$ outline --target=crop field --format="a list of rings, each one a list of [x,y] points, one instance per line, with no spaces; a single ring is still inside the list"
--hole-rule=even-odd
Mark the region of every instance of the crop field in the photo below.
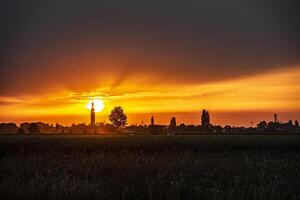
[[[276,199],[300,199],[300,136],[262,136],[228,136],[214,135],[198,136],[58,136],[42,136],[16,136],[0,136],[0,199],[139,199]]]

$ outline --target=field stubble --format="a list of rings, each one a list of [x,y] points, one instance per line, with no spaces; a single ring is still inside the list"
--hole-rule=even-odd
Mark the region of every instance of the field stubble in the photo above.
[[[300,137],[295,136],[143,136],[6,136],[0,136],[0,199],[155,199],[298,199],[300,195]]]

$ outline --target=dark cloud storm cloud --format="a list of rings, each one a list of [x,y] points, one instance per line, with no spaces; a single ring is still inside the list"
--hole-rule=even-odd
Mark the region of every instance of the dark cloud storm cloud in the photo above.
[[[182,1],[176,0],[126,1],[120,0],[100,1],[58,0],[44,1],[2,0],[1,5],[1,31],[0,35],[1,47],[0,65],[1,75],[0,95],[38,90],[54,85],[64,85],[70,88],[78,88],[97,83],[101,78],[109,76],[117,77],[116,82],[138,74],[157,74],[161,81],[201,82],[214,81],[251,75],[273,69],[300,64],[300,25],[299,3],[295,0],[248,0],[243,1],[237,0],[222,1],[212,0],[188,0]]]

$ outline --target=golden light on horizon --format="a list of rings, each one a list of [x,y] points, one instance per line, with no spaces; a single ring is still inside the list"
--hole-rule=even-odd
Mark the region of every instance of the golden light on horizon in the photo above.
[[[41,94],[7,96],[0,97],[0,122],[10,122],[41,121],[53,123],[59,122],[67,125],[74,123],[89,123],[90,115],[91,103],[94,102],[95,112],[102,112],[97,115],[97,121],[107,121],[110,111],[116,106],[121,106],[129,117],[129,124],[138,123],[145,121],[153,115],[155,115],[158,123],[168,123],[168,117],[178,115],[174,113],[199,113],[204,108],[214,113],[257,113],[257,119],[261,120],[259,113],[294,113],[292,119],[299,119],[300,109],[299,105],[300,95],[299,83],[300,77],[300,66],[286,70],[278,70],[252,76],[214,82],[209,82],[204,84],[198,83],[186,83],[188,84],[162,82],[159,84],[148,83],[148,78],[141,75],[126,79],[121,83],[112,87],[107,83],[98,88],[97,86],[90,92],[88,87],[85,91],[77,90],[62,90],[58,92],[50,92],[46,94]],[[213,114],[212,122],[222,124],[228,124],[228,118],[224,115]],[[198,122],[199,116],[193,114],[183,117],[181,122],[190,123],[194,123]],[[232,119],[238,124],[247,125],[249,120],[245,119],[249,116],[245,115],[237,119]]]
[[[92,107],[92,103],[94,103],[94,106],[95,112],[101,112],[104,108],[104,104],[103,100],[99,99],[93,99],[91,100],[90,100],[86,106],[86,108],[90,110]]]

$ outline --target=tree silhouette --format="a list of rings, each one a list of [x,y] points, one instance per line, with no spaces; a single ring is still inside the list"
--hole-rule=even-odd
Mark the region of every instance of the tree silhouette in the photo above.
[[[295,127],[298,128],[299,128],[299,125],[298,120],[295,120]]]
[[[40,131],[39,127],[37,123],[31,123],[28,128],[28,131],[32,134],[39,134],[40,132]]]
[[[151,134],[155,135],[158,134],[157,126],[154,125],[154,118],[152,115],[150,122],[151,120],[149,128]]]
[[[206,129],[209,128],[210,122],[210,118],[209,111],[206,111],[204,108],[202,111],[201,122],[201,126]]]
[[[15,134],[18,130],[19,127],[14,123],[0,123],[0,133],[13,133]]]
[[[151,120],[151,126],[154,126],[154,117],[152,115]]]
[[[170,127],[174,128],[175,126],[176,128],[176,118],[174,117],[172,117],[170,121]]]
[[[279,123],[278,116],[279,115],[275,113],[274,116],[274,121],[275,123]]]
[[[267,129],[268,127],[268,125],[266,121],[261,121],[261,122],[257,124],[257,128],[262,129]]]
[[[127,117],[124,112],[122,108],[119,106],[116,107],[112,110],[110,116],[109,114],[109,119],[112,123],[115,126],[119,128],[120,127],[122,127],[126,125],[127,123]]]
[[[207,111],[206,114],[206,121],[208,127],[210,124],[210,118],[209,111]]]
[[[176,118],[174,117],[172,117],[170,121],[169,130],[172,134],[176,134],[175,129],[176,131]]]

